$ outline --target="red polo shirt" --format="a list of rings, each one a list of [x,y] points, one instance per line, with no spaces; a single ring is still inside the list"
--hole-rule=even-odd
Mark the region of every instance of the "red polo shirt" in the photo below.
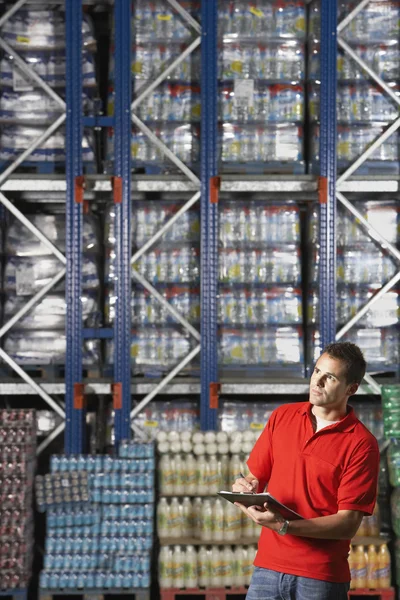
[[[339,422],[314,433],[310,414],[312,406],[309,402],[284,405],[273,412],[263,432],[256,443],[247,462],[250,472],[260,480],[259,492],[268,482],[268,490],[271,494],[307,519],[334,514],[341,510],[354,510],[361,511],[368,515],[372,514],[376,498],[379,463],[379,451],[376,439],[355,416],[353,409],[349,407],[348,414]],[[333,540],[305,538],[288,534],[281,536],[263,526],[254,565],[284,573],[339,583],[351,581],[347,559],[351,540]]]

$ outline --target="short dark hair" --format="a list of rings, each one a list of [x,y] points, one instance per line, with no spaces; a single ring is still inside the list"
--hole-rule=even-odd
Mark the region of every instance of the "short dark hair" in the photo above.
[[[334,342],[329,344],[324,348],[323,353],[327,354],[332,358],[339,360],[346,365],[346,371],[345,373],[347,384],[355,383],[360,384],[366,372],[366,362],[363,354],[360,348],[356,344],[349,342]]]

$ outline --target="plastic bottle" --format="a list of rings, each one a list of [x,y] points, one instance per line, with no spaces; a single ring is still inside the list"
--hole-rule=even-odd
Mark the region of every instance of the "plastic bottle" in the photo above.
[[[367,534],[367,526],[366,517],[363,517],[359,527],[357,531],[357,536],[361,536],[360,537],[368,535]]]
[[[158,504],[157,509],[157,530],[159,538],[161,539],[165,538],[169,536],[169,524],[170,512],[168,503],[166,498],[161,498]]]
[[[173,493],[179,496],[185,493],[185,485],[186,481],[185,472],[185,463],[182,459],[182,457],[179,453],[174,457],[175,467],[175,475],[173,489]]]
[[[242,546],[237,546],[234,550],[234,560],[232,578],[232,585],[239,587],[243,587],[245,584],[242,567],[243,559]]]
[[[173,587],[173,571],[172,550],[170,546],[165,546],[161,548],[159,556],[159,583],[161,588],[169,588]]]
[[[185,550],[184,563],[184,588],[196,588],[198,585],[198,567],[197,554],[193,545],[188,545]]]
[[[373,513],[370,517],[367,517],[368,525],[368,531],[367,535],[372,536],[379,536],[380,528],[380,511],[378,502],[376,502]]]
[[[189,495],[195,495],[197,491],[197,462],[195,459],[193,454],[189,454],[185,457],[186,463],[186,487],[185,492]]]
[[[211,541],[213,534],[213,512],[212,505],[210,500],[204,500],[202,504],[201,515],[201,522],[200,539],[207,541]]]
[[[350,584],[350,589],[355,589],[355,552],[353,546],[351,546],[350,549],[348,558],[348,562],[349,566],[351,579]]]
[[[378,555],[376,549],[374,545],[369,545],[367,554],[368,558],[367,565],[367,588],[375,589],[379,587],[379,564]]]
[[[185,537],[192,537],[194,533],[193,513],[193,509],[191,501],[189,497],[184,497],[182,503],[182,535]]]
[[[173,466],[170,455],[168,454],[162,456],[159,465],[160,481],[160,493],[168,495],[173,493],[173,486],[174,478]]]
[[[243,513],[241,511],[241,537],[245,540],[250,540],[254,537],[254,526],[253,528],[254,523],[253,520],[248,517]]]
[[[211,584],[210,577],[210,551],[204,546],[200,546],[198,556],[198,581],[200,587],[207,587]]]
[[[230,546],[223,546],[220,551],[223,555],[222,566],[223,586],[226,587],[231,586],[233,581],[234,565],[234,554]]]
[[[208,492],[207,481],[207,471],[208,469],[207,460],[203,452],[198,455],[197,466],[197,493],[200,495],[204,495]]]
[[[226,502],[224,506],[224,528],[225,532],[224,536],[226,540],[230,540],[234,541],[240,538],[241,534],[241,517],[242,513],[240,509],[233,504]]]
[[[169,509],[169,521],[168,525],[170,538],[177,538],[181,537],[182,533],[181,512],[180,505],[177,498],[175,496],[171,501]]]
[[[212,539],[215,541],[224,541],[224,526],[225,522],[224,517],[224,509],[221,499],[217,498],[214,503],[213,510],[213,524]]]
[[[222,584],[221,567],[221,558],[218,546],[212,546],[211,550],[210,571],[210,583],[212,587],[222,587],[223,583]]]
[[[354,580],[354,584],[356,589],[362,588],[366,588],[367,584],[367,559],[365,551],[363,545],[358,545],[355,550],[354,559],[354,573],[355,575]]]
[[[178,545],[173,548],[172,564],[173,576],[173,587],[178,588],[184,588],[184,555],[181,546]]]
[[[247,547],[243,547],[242,554],[242,570],[244,581],[244,585],[249,585],[252,576],[253,570],[253,564],[255,553],[252,545]]]
[[[203,502],[202,498],[195,498],[193,502],[193,519],[194,537],[198,539],[201,537],[201,526],[202,518],[201,518]]]
[[[379,572],[379,583],[378,587],[384,589],[390,588],[391,584],[391,559],[387,544],[383,544],[380,548],[378,556]]]

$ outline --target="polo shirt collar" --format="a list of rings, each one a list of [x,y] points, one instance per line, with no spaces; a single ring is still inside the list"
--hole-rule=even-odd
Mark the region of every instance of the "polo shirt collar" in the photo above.
[[[348,405],[347,408],[347,415],[334,425],[333,429],[336,431],[345,432],[349,432],[353,431],[358,421],[352,406]],[[306,415],[311,419],[311,410],[313,405],[309,402],[305,402],[301,404],[298,410],[299,414]]]

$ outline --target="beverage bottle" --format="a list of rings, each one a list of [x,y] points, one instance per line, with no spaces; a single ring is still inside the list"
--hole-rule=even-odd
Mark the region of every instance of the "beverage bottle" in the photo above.
[[[198,575],[197,554],[195,548],[191,545],[187,545],[184,558],[184,588],[196,588],[198,584]]]
[[[224,541],[224,509],[221,499],[217,498],[214,503],[213,512],[213,526],[212,539],[216,541]]]
[[[175,465],[175,479],[173,489],[173,493],[177,495],[183,495],[185,492],[185,463],[182,459],[182,456],[179,454],[177,454],[174,459]]]
[[[357,531],[357,536],[366,536],[367,534],[367,526],[366,517],[363,517],[358,530]]]
[[[379,587],[379,566],[378,555],[376,549],[374,545],[369,545],[367,554],[368,558],[367,565],[367,588],[375,589]]]
[[[222,587],[223,583],[222,584],[221,569],[221,559],[219,549],[217,546],[212,546],[211,551],[210,569],[211,573],[210,574],[210,581],[211,587]]]
[[[387,544],[382,544],[380,548],[378,556],[379,572],[379,583],[378,587],[384,589],[388,589],[391,585],[391,559]]]
[[[170,517],[169,512],[169,506],[166,498],[161,498],[158,504],[157,509],[157,530],[159,538],[162,539],[168,537],[169,533],[169,521]]]
[[[211,541],[213,534],[213,513],[211,501],[207,499],[203,501],[202,505],[201,514],[201,522],[200,539],[207,541]]]
[[[355,554],[354,547],[350,546],[349,556],[348,557],[348,561],[350,572],[351,579],[350,584],[350,589],[355,589]]]
[[[173,576],[173,587],[180,588],[184,588],[184,555],[181,546],[177,545],[173,548],[172,564]]]
[[[180,506],[178,500],[175,496],[171,501],[169,509],[169,533],[170,537],[177,538],[181,537],[182,533],[181,511]]]
[[[246,540],[251,540],[254,536],[254,526],[253,528],[254,522],[248,516],[243,513],[241,513],[241,537],[245,539]]]
[[[203,500],[200,498],[195,498],[193,502],[193,521],[194,537],[198,539],[199,538],[201,537],[201,524],[202,520],[201,515],[203,503]]]
[[[173,467],[170,454],[167,454],[163,456],[162,455],[159,466],[160,482],[160,493],[168,495],[173,493],[173,486],[174,476]]]
[[[220,553],[223,555],[223,559],[221,560],[222,564],[223,578],[223,586],[227,587],[232,585],[234,568],[234,554],[230,546],[225,546],[220,549]]]
[[[356,589],[365,588],[367,587],[367,559],[366,554],[362,545],[357,545],[354,556],[354,570],[355,574],[354,581],[354,585]]]
[[[204,546],[200,546],[198,556],[198,582],[200,587],[207,587],[211,584],[210,577],[210,551]]]
[[[217,446],[213,445],[209,450],[213,452],[209,456],[207,462],[207,489],[210,494],[218,493],[219,489],[219,485],[221,466],[217,458],[216,454]]]
[[[161,588],[169,588],[173,587],[172,557],[172,550],[170,546],[165,546],[161,548],[159,556],[159,584]]]
[[[229,540],[235,541],[241,536],[241,517],[242,513],[239,508],[232,504],[227,502],[224,507],[224,539]]]
[[[199,495],[203,495],[207,494],[208,490],[207,473],[207,461],[204,453],[199,453],[197,461],[197,492]]]
[[[185,537],[192,537],[194,532],[193,529],[193,509],[191,501],[189,497],[184,497],[182,503],[182,535]]]
[[[186,459],[186,488],[184,492],[192,496],[196,494],[197,488],[197,462],[193,454],[189,454],[185,457]]]

